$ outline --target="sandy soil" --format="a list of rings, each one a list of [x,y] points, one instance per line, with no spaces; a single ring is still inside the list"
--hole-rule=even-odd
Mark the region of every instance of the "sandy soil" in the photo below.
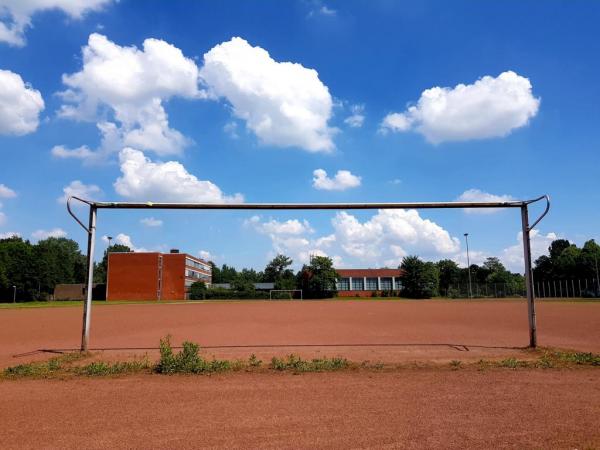
[[[455,371],[420,369],[386,373],[355,372],[306,374],[243,373],[195,377],[150,375],[121,378],[97,379],[8,381],[0,382],[0,441],[4,449],[15,449],[212,448],[457,448],[580,449],[600,447],[600,379],[598,369],[557,370],[522,370],[498,369],[480,372],[468,368]]]
[[[225,358],[245,358],[254,353],[262,358],[293,353],[306,357],[340,355],[355,361],[363,360],[389,362],[421,361],[472,360],[513,356],[529,343],[525,301],[350,301],[263,302],[105,305],[93,307],[90,345],[94,349],[101,349],[107,358],[125,358],[135,354],[149,353],[153,358],[160,338],[170,333],[176,345],[187,339],[200,343],[208,355]],[[45,350],[79,349],[82,311],[80,307],[65,308],[0,310],[0,368],[50,356]],[[564,303],[538,302],[538,345],[600,352],[600,303]]]

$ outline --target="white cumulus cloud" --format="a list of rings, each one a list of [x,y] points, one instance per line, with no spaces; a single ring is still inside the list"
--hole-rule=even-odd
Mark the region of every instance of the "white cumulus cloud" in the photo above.
[[[130,146],[144,150],[149,150],[161,155],[178,154],[192,141],[170,126],[163,103],[173,97],[193,99],[205,96],[198,88],[198,68],[192,59],[185,57],[180,49],[162,40],[156,39],[146,39],[143,43],[143,48],[119,46],[101,34],[94,33],[89,36],[88,44],[83,49],[83,67],[79,72],[63,75],[63,82],[68,88],[60,94],[64,101],[60,111],[60,116],[82,120],[97,121],[102,138],[102,143],[98,151],[104,154],[120,150],[123,146]],[[88,158],[93,156],[87,146],[73,149],[57,146],[52,153],[59,157]]]
[[[194,175],[189,173],[183,165],[177,161],[153,162],[140,151],[129,148],[124,148],[119,155],[121,175],[114,184],[115,189],[118,194],[130,200],[145,201],[215,203],[238,203],[243,202],[243,197],[240,193],[232,196],[224,195],[217,185],[209,181],[200,180]]]
[[[120,244],[128,247],[134,252],[147,252],[148,250],[142,247],[136,247],[133,243],[131,238],[128,234],[120,233],[115,237],[113,238],[114,242],[110,245]],[[101,237],[103,241],[108,244],[109,243],[108,236],[105,235]]]
[[[517,233],[517,244],[505,248],[502,252],[501,259],[508,269],[514,272],[523,273],[524,269],[523,238],[522,232]],[[535,229],[530,232],[531,257],[532,263],[539,257],[548,253],[548,248],[552,242],[558,238],[557,234],[553,232],[548,233],[544,235],[539,230]]]
[[[0,239],[9,239],[15,237],[19,237],[21,236],[20,233],[11,231],[7,232],[0,233]]]
[[[333,190],[342,191],[351,188],[361,186],[361,177],[353,174],[347,170],[338,170],[333,178],[328,177],[326,171],[322,169],[316,169],[313,173],[313,188],[320,190]]]
[[[198,252],[198,256],[205,261],[213,261],[217,258],[215,256],[208,251],[204,250],[201,250]]]
[[[17,196],[16,192],[7,186],[3,184],[0,184],[0,198],[14,198]],[[2,225],[6,223],[7,222],[7,218],[6,214],[1,211],[0,212],[0,225]],[[3,206],[2,202],[0,203],[0,210]]]
[[[354,216],[346,212],[339,212],[332,219],[333,233],[315,237],[310,235],[315,232],[306,220],[290,219],[283,221],[264,221],[257,215],[245,222],[262,234],[268,235],[271,241],[273,253],[283,253],[302,263],[308,261],[310,254],[332,256],[337,267],[350,266],[379,267],[383,266],[396,267],[400,264],[403,257],[409,254],[417,254],[427,259],[433,259],[453,257],[460,252],[460,241],[439,225],[429,220],[421,218],[416,210],[379,210],[374,216],[362,222]]]
[[[428,258],[454,254],[460,250],[460,243],[458,239],[450,236],[447,230],[430,220],[421,218],[416,210],[380,210],[370,219],[362,223],[354,216],[346,212],[337,213],[332,221],[337,239],[343,250],[350,255],[366,261],[380,262],[384,261],[389,265],[399,265],[402,257],[410,253],[416,253]]]
[[[112,2],[112,0],[0,0],[0,42],[4,42],[12,46],[25,46],[25,32],[27,28],[31,27],[31,22],[32,16],[36,13],[49,10],[59,10],[73,19],[80,19],[85,14],[92,11],[97,11],[101,9],[106,5]]]
[[[228,41],[217,45],[204,55],[204,65],[200,71],[200,77],[208,88],[210,95],[224,98],[233,106],[233,113],[236,117],[245,121],[248,128],[256,134],[262,143],[280,147],[298,147],[311,152],[328,152],[334,149],[333,137],[336,130],[328,125],[328,121],[331,117],[333,101],[328,89],[319,78],[317,71],[292,62],[277,62],[261,47],[254,47],[242,38],[235,37]]]
[[[462,193],[456,200],[460,202],[510,202],[515,200],[511,195],[497,195],[485,192],[478,189],[469,189]],[[501,208],[468,208],[463,211],[470,214],[489,214],[501,211]]]
[[[150,217],[146,218],[142,218],[140,221],[141,224],[146,226],[149,227],[159,227],[163,225],[163,221],[159,219],[155,219],[154,217]]]
[[[460,84],[453,88],[443,87],[434,87],[423,91],[416,105],[410,106],[404,113],[392,113],[385,117],[381,125],[380,131],[403,132],[413,130],[425,136],[428,141],[435,144],[447,141],[460,141],[507,136],[512,130],[525,126],[538,112],[540,99],[533,96],[531,81],[512,71],[505,71],[497,77],[485,76],[470,85]]]
[[[299,235],[313,232],[312,228],[307,220],[300,221],[297,219],[291,219],[284,221],[279,221],[272,219],[268,221],[262,221],[260,216],[253,216],[244,223],[253,227],[258,231],[265,234],[284,235]]]
[[[68,185],[63,188],[63,195],[56,200],[60,203],[66,203],[69,197],[72,196],[80,197],[80,198],[88,200],[96,200],[98,195],[102,193],[102,191],[97,185],[91,184],[87,185],[83,183],[79,180],[74,180]],[[75,203],[79,205],[79,202]]]
[[[3,184],[0,183],[0,198],[13,198],[17,196],[16,192],[7,186]]]
[[[42,240],[47,239],[51,237],[59,238],[67,236],[67,232],[61,228],[54,228],[50,230],[39,229],[35,231],[31,234],[32,238],[36,240]]]
[[[270,238],[272,246],[272,252],[268,253],[270,258],[278,254],[284,254],[291,257],[294,261],[296,265],[309,262],[310,255],[328,256],[329,250],[335,241],[335,236],[331,235],[313,239],[309,235],[315,232],[307,220],[289,219],[284,221],[280,221],[272,219],[268,220],[264,220],[259,216],[253,216],[244,222],[244,226],[250,226],[259,233],[266,235]],[[332,255],[332,257],[337,263],[341,263],[341,257],[338,255]]]
[[[43,110],[45,105],[40,92],[24,82],[19,74],[10,71],[0,69],[0,135],[23,135],[34,132],[37,128],[39,123],[39,114]]]

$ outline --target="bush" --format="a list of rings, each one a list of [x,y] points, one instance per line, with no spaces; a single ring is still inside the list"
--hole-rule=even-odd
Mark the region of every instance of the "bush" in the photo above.
[[[205,299],[205,294],[207,290],[206,284],[202,281],[196,281],[190,286],[189,297],[192,300],[198,300]]]
[[[224,299],[222,300],[231,299],[269,299],[269,293],[264,291],[239,291],[222,288],[210,288],[205,291],[203,298],[208,300],[213,299]]]

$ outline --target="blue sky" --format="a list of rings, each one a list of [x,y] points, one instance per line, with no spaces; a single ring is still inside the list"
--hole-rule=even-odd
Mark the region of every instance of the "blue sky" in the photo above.
[[[40,8],[35,1],[0,0],[0,235],[16,233],[32,241],[50,235],[66,235],[84,245],[85,235],[67,214],[62,198],[67,191],[102,200],[294,202],[413,201],[446,201],[459,199],[522,199],[550,193],[554,205],[533,239],[534,257],[542,253],[555,236],[581,243],[590,238],[599,239],[600,200],[599,101],[600,4],[582,1],[505,1],[501,2],[293,1],[179,1],[85,0],[74,5],[64,0],[46,2],[52,8]],[[395,266],[405,254],[417,254],[427,259],[450,258],[465,264],[464,232],[469,232],[472,260],[498,255],[513,271],[521,270],[520,223],[517,210],[478,214],[456,211],[291,212],[265,213],[100,211],[98,249],[107,247],[101,236],[110,235],[141,250],[166,250],[173,247],[223,263],[260,268],[277,252],[284,252],[302,264],[310,253],[330,255],[340,267]]]

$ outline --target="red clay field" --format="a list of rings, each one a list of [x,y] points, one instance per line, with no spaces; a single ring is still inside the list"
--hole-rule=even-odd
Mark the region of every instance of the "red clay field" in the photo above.
[[[356,362],[415,363],[426,367],[299,374],[266,372],[192,376],[142,375],[94,379],[0,380],[0,440],[3,448],[488,448],[600,448],[600,370],[596,367],[549,369],[449,369],[449,362],[529,357],[526,302],[522,301],[346,301],[236,302],[168,304],[93,305],[90,343],[96,358],[118,360],[145,354],[155,360],[158,340],[170,333],[174,346],[188,339],[200,344],[206,357],[236,359],[255,354],[263,360],[292,353],[305,357],[342,356]],[[0,310],[0,367],[13,366],[79,347],[82,311],[80,307]],[[537,302],[539,346],[598,353],[600,349],[600,303]]]

